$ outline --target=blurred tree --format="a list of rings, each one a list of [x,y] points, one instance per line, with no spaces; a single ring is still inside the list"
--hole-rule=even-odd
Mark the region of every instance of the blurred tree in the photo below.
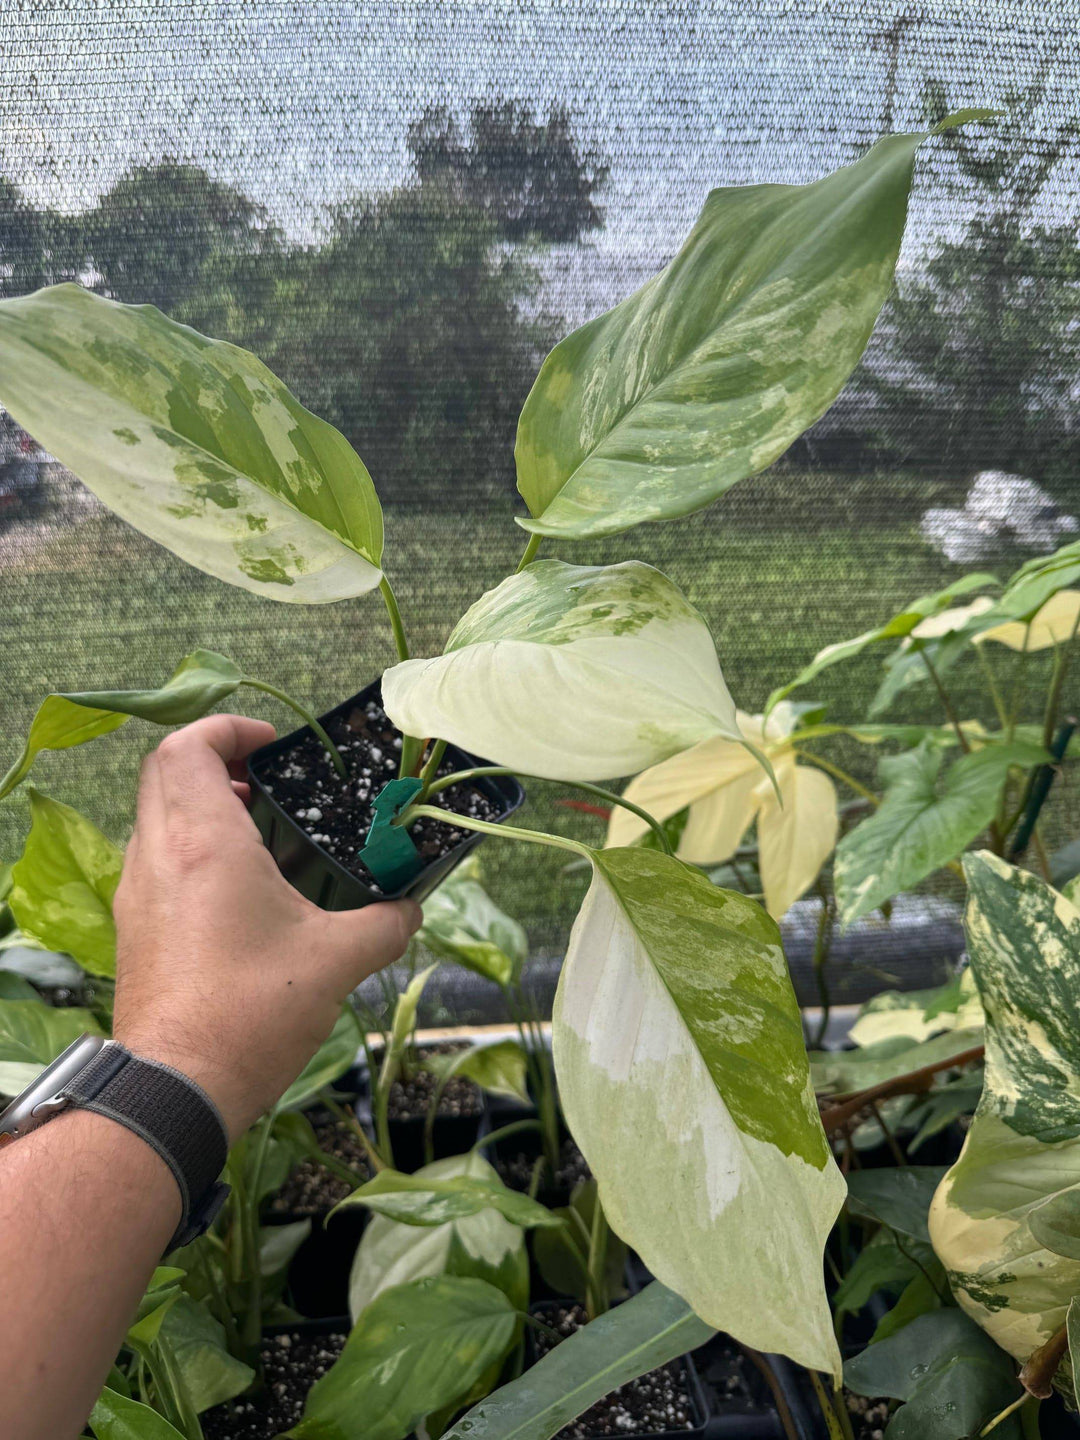
[[[1038,207],[1059,164],[1077,155],[1080,126],[1072,119],[1050,129],[1037,118],[1046,88],[1040,83],[1007,98],[1007,114],[976,135],[953,129],[940,138],[955,167],[951,183],[975,201],[979,210],[958,239],[940,242],[920,272],[901,273],[857,382],[878,400],[877,440],[895,457],[974,470],[988,466],[1046,477],[1073,471],[1080,456],[1080,436],[1072,422],[1080,348],[1080,250],[1077,218],[1053,225],[1038,221]],[[929,82],[924,97],[927,119],[933,124],[951,109],[944,85]]]
[[[447,106],[430,107],[409,129],[408,140],[420,182],[424,187],[445,186],[453,197],[484,212],[504,239],[512,241],[535,240],[557,243],[572,242],[603,224],[603,213],[594,200],[609,176],[609,167],[598,150],[583,148],[573,135],[567,110],[553,106],[545,123],[537,121],[531,108],[513,100],[489,105],[474,103],[465,132]]]
[[[291,255],[286,283],[295,327],[284,328],[268,361],[308,405],[343,430],[364,457],[385,499],[459,505],[512,483],[515,424],[541,355],[554,339],[549,320],[525,312],[537,288],[533,270],[499,244],[495,224],[441,187],[420,185],[339,210],[327,245]]]
[[[75,278],[80,272],[82,255],[78,237],[79,222],[50,209],[39,210],[24,200],[19,188],[11,181],[0,174],[0,299],[24,294],[46,285]]]
[[[135,167],[120,178],[84,218],[82,226],[87,257],[103,292],[129,303],[151,303],[174,316],[184,304],[205,311],[210,294],[219,294],[217,309],[236,303],[236,296],[262,260],[277,253],[281,239],[262,208],[233,187],[215,180],[199,167],[165,159],[153,165]]]

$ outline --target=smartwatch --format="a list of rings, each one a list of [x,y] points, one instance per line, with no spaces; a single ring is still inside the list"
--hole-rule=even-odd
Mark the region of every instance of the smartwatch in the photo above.
[[[215,1104],[194,1081],[168,1065],[135,1056],[116,1041],[85,1034],[65,1050],[42,1074],[0,1113],[0,1147],[26,1135],[65,1109],[80,1108],[109,1117],[140,1136],[166,1163],[176,1179],[182,1202],[181,1220],[165,1254],[196,1239],[209,1228],[229,1193],[229,1187],[218,1180],[227,1160],[227,1131]]]

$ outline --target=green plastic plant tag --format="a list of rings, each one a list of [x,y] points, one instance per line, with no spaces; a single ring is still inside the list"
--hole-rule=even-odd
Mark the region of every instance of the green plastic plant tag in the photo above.
[[[421,780],[413,777],[390,780],[374,799],[374,817],[365,845],[360,852],[360,857],[381,888],[388,892],[401,888],[417,875],[423,867],[423,862],[407,830],[393,823],[423,788]]]

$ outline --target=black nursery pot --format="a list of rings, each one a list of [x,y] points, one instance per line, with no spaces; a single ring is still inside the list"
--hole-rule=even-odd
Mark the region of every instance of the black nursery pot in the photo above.
[[[360,1238],[369,1218],[367,1209],[357,1208],[343,1211],[327,1222],[327,1214],[305,1215],[288,1212],[279,1212],[261,1217],[260,1225],[275,1226],[311,1220],[311,1232],[297,1250],[288,1268],[288,1285],[293,1305],[300,1314],[313,1320],[339,1316],[348,1309],[349,1278]]]
[[[274,761],[293,750],[299,742],[313,736],[306,725],[254,752],[249,758],[247,770],[251,793],[250,813],[282,874],[299,892],[325,910],[355,909],[377,901],[408,897],[420,901],[436,888],[485,836],[475,831],[425,867],[405,886],[391,892],[381,892],[367,879],[352,872],[315,842],[267,790],[267,771]],[[522,805],[526,793],[513,777],[481,777],[470,783],[493,801],[495,821],[503,821]],[[333,722],[372,701],[381,705],[381,682],[377,680],[318,719],[331,734]],[[453,770],[469,769],[491,763],[472,756],[453,745],[446,746],[446,759]],[[367,835],[357,835],[357,843],[362,843]],[[453,815],[448,811],[447,822],[453,824]]]

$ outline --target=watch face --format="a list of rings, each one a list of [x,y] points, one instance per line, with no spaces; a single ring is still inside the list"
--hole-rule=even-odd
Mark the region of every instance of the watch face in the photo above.
[[[84,1035],[77,1040],[44,1070],[41,1075],[0,1113],[0,1144],[6,1143],[27,1133],[48,1118],[47,1113],[35,1117],[34,1110],[64,1089],[107,1042],[100,1036]]]

